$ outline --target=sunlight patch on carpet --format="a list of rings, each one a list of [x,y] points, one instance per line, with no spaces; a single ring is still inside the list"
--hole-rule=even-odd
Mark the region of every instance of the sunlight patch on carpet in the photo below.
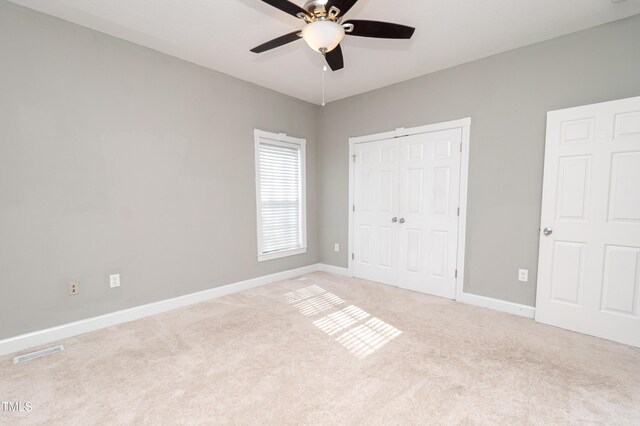
[[[361,320],[371,316],[368,313],[353,305],[338,311],[330,314],[318,320],[314,321],[314,324],[329,335],[332,335],[347,328]]]
[[[308,316],[314,315],[332,308],[337,305],[345,303],[345,301],[332,293],[327,292],[322,295],[305,300],[295,305],[300,311],[303,315]]]
[[[282,298],[285,302],[298,308],[302,315],[311,317],[329,310],[334,310],[323,317],[312,321],[314,325],[331,337],[343,331],[343,333],[335,340],[351,353],[360,359],[364,359],[400,335],[401,331],[378,318],[372,317],[369,313],[354,305],[339,310],[338,306],[347,302],[338,296],[316,285],[313,285],[283,294]]]
[[[353,354],[359,358],[363,359],[382,347],[402,333],[401,331],[381,320],[375,317],[362,324],[347,331],[336,339],[340,343]]]
[[[326,291],[320,287],[316,285],[312,285],[295,291],[286,293],[282,296],[285,302],[289,304],[295,303],[308,298],[321,294]]]

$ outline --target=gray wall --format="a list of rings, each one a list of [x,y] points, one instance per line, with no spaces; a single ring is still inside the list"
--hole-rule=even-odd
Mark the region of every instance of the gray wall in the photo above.
[[[0,0],[0,332],[1,338],[317,262],[316,167],[316,124],[314,120],[318,107],[152,51]],[[253,127],[307,138],[308,214],[308,254],[258,263],[256,244]],[[108,285],[108,273],[121,272],[122,287],[111,290]],[[72,279],[80,282],[80,294],[67,297],[67,282]]]
[[[348,138],[391,130],[400,127],[410,127],[472,116],[469,183],[466,274],[464,287],[467,292],[529,305],[535,303],[535,291],[546,115],[550,110],[640,95],[640,15],[631,18],[498,55],[330,104],[323,109],[318,149],[319,167],[320,260],[324,263],[347,267],[348,209]],[[524,284],[517,281],[517,268],[529,268],[529,282]],[[333,246],[336,241],[345,249],[334,254]]]

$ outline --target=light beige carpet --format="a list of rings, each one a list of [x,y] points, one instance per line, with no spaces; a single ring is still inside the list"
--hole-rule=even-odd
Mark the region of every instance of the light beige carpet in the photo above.
[[[576,424],[640,424],[640,350],[539,324],[527,319],[360,280],[314,272],[305,280],[289,280],[63,341],[65,352],[13,366],[11,357],[0,358],[0,401],[30,401],[34,409],[28,414],[0,413],[0,424],[233,424]]]

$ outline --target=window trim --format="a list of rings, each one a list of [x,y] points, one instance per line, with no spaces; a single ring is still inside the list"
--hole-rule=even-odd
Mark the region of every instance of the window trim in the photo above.
[[[306,139],[290,137],[282,133],[273,133],[255,129],[254,130],[255,181],[256,195],[257,241],[257,256],[258,262],[307,253],[307,229],[306,206]],[[262,252],[263,239],[262,238],[261,206],[260,163],[259,159],[260,151],[260,145],[264,140],[270,144],[290,147],[293,145],[300,148],[300,157],[301,195],[300,200],[301,206],[300,210],[301,218],[301,235],[302,243],[301,247],[283,250],[266,254]]]

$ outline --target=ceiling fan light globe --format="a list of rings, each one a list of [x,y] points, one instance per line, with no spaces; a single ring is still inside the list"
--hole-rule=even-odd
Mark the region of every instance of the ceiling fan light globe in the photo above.
[[[327,21],[317,21],[307,24],[302,31],[302,36],[309,46],[316,51],[320,52],[325,49],[325,53],[335,49],[342,40],[344,38],[345,32],[343,27],[335,22],[326,20]]]

